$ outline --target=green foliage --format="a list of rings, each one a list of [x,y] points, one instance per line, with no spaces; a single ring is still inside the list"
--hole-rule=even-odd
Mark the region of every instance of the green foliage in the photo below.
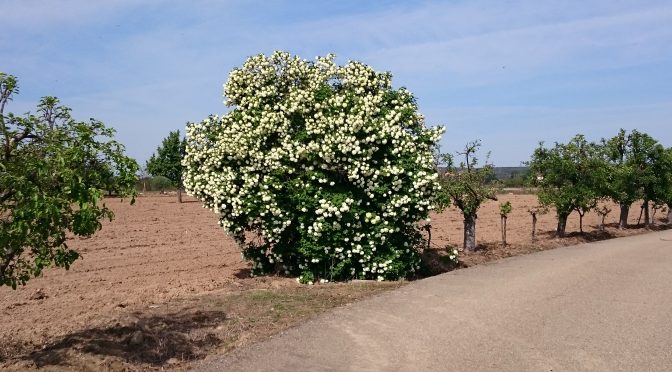
[[[503,217],[508,217],[508,216],[512,211],[512,205],[510,201],[505,202],[507,203],[500,203],[499,206],[500,216]]]
[[[582,214],[593,208],[601,197],[608,181],[608,171],[605,162],[601,156],[600,147],[594,143],[589,143],[583,135],[578,135],[566,144],[556,143],[553,148],[545,148],[542,143],[535,151],[529,164],[532,173],[536,178],[536,183],[539,188],[538,196],[541,205],[545,207],[555,207],[559,223],[557,231],[558,236],[564,236],[567,218],[574,210]]]
[[[672,148],[669,148],[665,151],[661,167],[665,169],[662,171],[664,187],[661,191],[662,197],[662,202],[668,206],[668,210],[672,209]]]
[[[157,148],[156,153],[152,155],[146,164],[146,171],[151,175],[155,177],[160,176],[164,177],[170,180],[172,186],[182,188],[183,168],[181,163],[184,156],[186,144],[186,139],[181,139],[180,132],[178,129],[177,131],[171,131],[167,137],[163,139],[161,145]],[[162,191],[166,187],[158,188]]]
[[[506,188],[520,188],[529,186],[529,182],[531,175],[529,169],[522,172],[515,172],[508,178],[500,179],[501,185]]]
[[[334,56],[321,57],[312,62],[278,51],[271,56],[259,55],[249,58],[244,65],[233,70],[224,88],[231,111],[222,117],[214,116],[187,126],[185,189],[220,217],[220,224],[239,242],[245,257],[253,262],[253,275],[278,272],[296,276],[305,283],[327,280],[362,279],[392,280],[412,275],[418,270],[420,262],[417,248],[424,246],[417,222],[428,217],[434,194],[439,187],[431,151],[443,129],[427,129],[412,94],[406,89],[392,89],[391,74],[377,72],[365,64],[353,61],[341,67],[334,63]]]
[[[630,140],[632,148],[632,153],[630,160],[636,173],[638,184],[641,188],[644,200],[648,201],[659,202],[664,200],[664,190],[666,189],[667,177],[670,171],[669,167],[666,161],[666,151],[664,147],[653,138],[647,134],[634,131],[630,135]]]
[[[8,285],[14,288],[27,282],[33,276],[38,276],[49,266],[68,268],[80,255],[68,247],[66,236],[71,235],[89,237],[101,229],[103,219],[113,219],[113,213],[102,200],[104,191],[110,191],[122,196],[134,197],[135,174],[138,168],[137,163],[123,154],[124,147],[112,139],[114,131],[99,121],[78,122],[71,117],[69,108],[60,105],[56,97],[41,98],[36,114],[20,116],[5,112],[6,105],[18,91],[16,78],[0,72],[0,285]]]
[[[603,140],[603,148],[605,156],[609,164],[610,177],[604,194],[619,204],[630,205],[636,201],[641,199],[657,202],[662,202],[664,198],[664,192],[669,172],[666,162],[667,155],[665,148],[649,135],[634,130],[628,135],[625,130],[621,129],[618,135],[608,140]]]
[[[485,164],[481,168],[475,155],[481,145],[479,141],[475,141],[468,144],[462,152],[456,154],[465,158],[457,165],[452,154],[441,154],[441,159],[446,165],[445,171],[442,175],[441,180],[442,189],[438,197],[438,203],[441,208],[447,208],[451,203],[455,206],[466,216],[476,216],[479,208],[487,200],[497,200],[496,195],[500,188],[498,183],[492,181],[494,176],[493,165],[486,160]]]
[[[152,177],[149,181],[150,186],[150,190],[163,192],[164,191],[170,188],[174,185],[172,181],[166,177],[162,176],[154,176],[156,177]]]
[[[440,179],[442,187],[436,198],[437,205],[441,210],[452,204],[461,210],[464,218],[464,242],[463,246],[466,251],[474,251],[476,247],[476,222],[478,210],[486,199],[497,200],[496,193],[501,189],[494,175],[493,165],[487,161],[481,168],[475,155],[480,147],[480,141],[475,141],[467,144],[462,152],[456,154],[465,158],[457,165],[452,154],[441,154],[437,156],[446,166],[445,170]]]
[[[639,167],[634,156],[633,141],[622,128],[617,135],[607,140],[602,139],[603,145],[603,150],[609,165],[610,178],[604,193],[615,202],[619,204],[629,206],[638,200],[643,199],[643,191],[638,179]],[[639,148],[637,152],[642,151]]]

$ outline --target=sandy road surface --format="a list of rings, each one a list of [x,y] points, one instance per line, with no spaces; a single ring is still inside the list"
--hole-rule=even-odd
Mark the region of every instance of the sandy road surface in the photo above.
[[[268,341],[200,365],[195,369],[203,371],[233,370],[238,371],[294,371],[298,370],[325,371],[574,371],[586,370],[607,371],[670,371],[672,367],[672,232],[655,233],[563,248],[504,260],[427,279],[324,316]]]

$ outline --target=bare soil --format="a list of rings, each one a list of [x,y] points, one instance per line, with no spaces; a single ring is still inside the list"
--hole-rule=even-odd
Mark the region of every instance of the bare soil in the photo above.
[[[84,256],[68,271],[52,268],[17,291],[0,286],[0,334],[3,338],[0,353],[0,369],[20,370],[45,366],[52,370],[134,370],[184,368],[186,362],[226,351],[280,331],[332,307],[349,303],[365,296],[398,287],[400,283],[335,284],[311,287],[299,286],[294,279],[278,277],[249,278],[249,264],[242,260],[238,246],[218,227],[216,216],[192,199],[186,198],[187,203],[177,204],[175,196],[150,195],[138,198],[134,207],[115,199],[105,200],[115,211],[117,218],[91,239],[74,239],[69,244]],[[514,209],[508,219],[508,246],[500,244],[500,219],[497,202],[489,202],[481,208],[477,224],[477,238],[480,244],[480,252],[461,256],[460,267],[469,266],[498,258],[587,241],[641,233],[644,229],[636,228],[620,231],[616,229],[617,208],[608,216],[606,232],[596,232],[600,219],[593,213],[586,216],[584,223],[585,234],[578,234],[578,216],[574,214],[569,219],[567,239],[554,239],[555,218],[553,212],[539,217],[537,241],[531,241],[531,218],[526,209],[536,205],[536,195],[500,195],[500,201],[511,201]],[[463,219],[456,209],[432,216],[432,247],[423,254],[433,274],[455,268],[445,259],[447,246],[461,247]],[[634,206],[630,219],[635,223],[639,213],[639,206]]]
[[[619,230],[618,226],[620,209],[618,205],[608,202],[603,202],[611,211],[605,219],[605,230],[600,232],[601,218],[594,212],[587,213],[583,220],[583,233],[580,232],[580,218],[576,212],[572,213],[567,222],[565,239],[557,239],[555,235],[557,222],[555,211],[551,210],[545,214],[537,216],[536,239],[532,239],[532,216],[528,211],[538,205],[537,196],[532,194],[519,194],[513,191],[498,196],[498,201],[488,201],[479,209],[476,232],[478,248],[476,253],[460,255],[459,267],[467,267],[502,258],[565,246],[632,235],[647,232],[643,225],[643,220],[638,226],[638,220],[641,210],[641,203],[636,203],[631,206],[629,223],[631,224],[627,229]],[[425,254],[426,261],[430,267],[430,274],[437,274],[455,267],[446,261],[447,249],[457,248],[462,254],[463,234],[463,217],[457,208],[450,208],[442,213],[432,215],[432,246]],[[507,219],[507,246],[502,245],[501,222],[499,203],[511,202],[513,209]],[[654,216],[655,225],[650,227],[651,231],[668,228],[665,212],[658,210]]]

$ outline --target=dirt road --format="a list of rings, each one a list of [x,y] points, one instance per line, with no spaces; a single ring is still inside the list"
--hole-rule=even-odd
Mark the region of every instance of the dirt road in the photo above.
[[[224,357],[204,362],[197,367],[203,371],[235,370],[240,371],[294,371],[299,370],[324,371],[448,371],[569,371],[588,370],[611,371],[670,371],[672,367],[672,231],[655,233],[563,248],[504,260],[423,280],[386,294],[336,311],[267,341]]]

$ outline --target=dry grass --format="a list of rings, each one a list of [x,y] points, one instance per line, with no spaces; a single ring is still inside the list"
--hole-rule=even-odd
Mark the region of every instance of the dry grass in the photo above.
[[[3,345],[4,361],[3,369],[16,371],[38,368],[43,368],[52,371],[137,371],[170,369],[179,370],[186,369],[191,361],[202,359],[209,355],[225,353],[233,349],[261,340],[305,321],[332,308],[346,305],[363,298],[400,287],[405,283],[354,282],[350,283],[263,290],[251,290],[235,293],[210,293],[146,308],[133,309],[126,317],[112,324],[84,330],[65,336],[37,349],[31,349],[23,345]]]

